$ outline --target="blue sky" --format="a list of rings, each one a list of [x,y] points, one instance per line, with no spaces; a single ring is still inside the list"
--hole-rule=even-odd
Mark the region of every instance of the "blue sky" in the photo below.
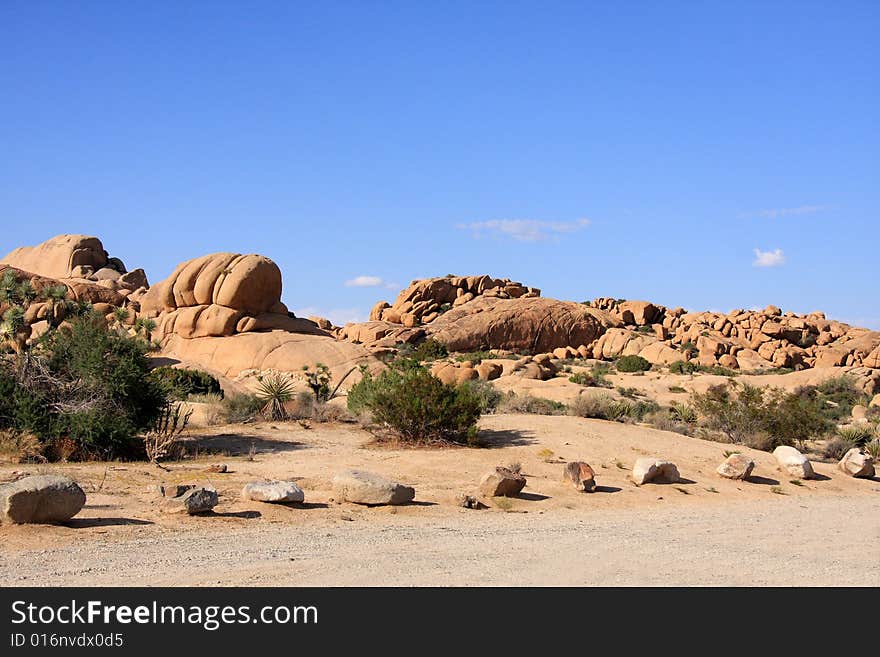
[[[545,296],[580,300],[609,295],[706,310],[774,304],[803,313],[820,308],[835,317],[880,328],[877,261],[880,244],[880,111],[880,2],[184,2],[60,2],[3,0],[0,4],[0,253],[65,232],[99,235],[110,252],[159,281],[181,260],[216,251],[257,252],[275,259],[284,273],[284,300],[293,310],[323,313],[338,321],[365,317],[375,300],[395,298],[394,286],[432,275],[490,273],[542,288]]]

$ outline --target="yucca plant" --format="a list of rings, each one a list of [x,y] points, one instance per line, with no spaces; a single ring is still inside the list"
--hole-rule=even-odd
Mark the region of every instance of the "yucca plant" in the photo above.
[[[697,414],[694,408],[687,404],[679,402],[673,402],[669,410],[670,416],[676,421],[688,424],[696,424],[697,420]]]
[[[293,399],[295,389],[291,379],[279,373],[271,373],[260,378],[256,391],[256,396],[263,404],[261,412],[268,420],[279,421],[289,418],[284,404]]]
[[[854,447],[861,447],[871,440],[874,436],[872,430],[868,427],[849,426],[837,430],[837,434],[840,438]]]
[[[157,324],[152,318],[140,317],[134,323],[135,330],[138,335],[143,335],[146,342],[150,343],[152,340],[152,332],[156,330]]]
[[[43,288],[42,293],[48,308],[46,318],[51,328],[57,328],[66,316],[75,306],[73,302],[67,299],[68,289],[65,285],[56,285]]]
[[[129,310],[123,307],[118,307],[113,310],[113,319],[116,330],[121,331],[125,330],[125,322],[129,319],[130,315]]]

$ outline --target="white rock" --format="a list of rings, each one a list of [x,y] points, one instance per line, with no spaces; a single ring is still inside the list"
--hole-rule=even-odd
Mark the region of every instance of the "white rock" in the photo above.
[[[773,455],[776,459],[779,469],[784,472],[793,477],[801,479],[811,479],[815,477],[814,471],[810,462],[803,454],[793,447],[789,446],[779,446],[773,451]]]
[[[242,494],[243,499],[273,503],[302,503],[304,500],[304,493],[293,481],[262,481],[248,483],[243,487]]]
[[[840,469],[850,475],[857,478],[870,478],[875,475],[875,471],[873,458],[862,449],[858,447],[854,447],[848,451],[840,461],[839,466]]]
[[[339,503],[344,501],[367,505],[397,505],[404,504],[413,500],[415,495],[415,489],[396,482],[390,481],[376,474],[357,470],[348,470],[336,474],[333,479],[333,489],[335,498]]]
[[[647,457],[638,458],[633,466],[632,479],[638,486],[653,481],[657,482],[662,481],[668,483],[674,483],[680,480],[680,476],[678,470],[675,464],[671,462]]]

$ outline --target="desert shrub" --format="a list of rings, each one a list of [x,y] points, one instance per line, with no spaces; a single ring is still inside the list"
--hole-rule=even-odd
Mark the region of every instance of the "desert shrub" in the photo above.
[[[642,334],[655,334],[654,328],[650,325],[641,325],[636,327],[635,332]]]
[[[12,430],[0,430],[0,461],[6,461],[14,463],[27,462],[37,460],[44,460],[42,456],[43,446],[37,437],[29,433]]]
[[[637,388],[631,387],[624,387],[620,386],[616,388],[617,393],[623,397],[629,399],[634,399],[640,394]]]
[[[221,405],[220,416],[224,422],[233,424],[250,422],[257,418],[260,414],[265,402],[254,394],[246,393],[229,395],[224,398]]]
[[[687,392],[686,389],[680,386],[670,386],[668,389],[670,393],[683,393]]]
[[[606,408],[610,398],[604,394],[599,395],[583,394],[568,405],[569,414],[578,417],[600,419],[607,419]]]
[[[172,454],[181,436],[186,429],[193,411],[184,409],[182,404],[170,402],[166,404],[148,431],[143,434],[144,446],[147,457],[151,463],[157,464],[159,460]]]
[[[685,374],[691,374],[697,369],[696,365],[687,361],[681,360],[672,362],[669,366],[669,372],[672,374],[684,375]]]
[[[503,413],[516,413],[546,415],[562,415],[566,413],[567,409],[566,405],[560,402],[527,394],[523,395],[517,395],[511,391],[499,401],[497,411]]]
[[[865,451],[873,458],[875,462],[880,460],[880,436],[869,441],[864,447]]]
[[[73,458],[112,458],[134,454],[138,449],[136,435],[150,427],[166,402],[165,392],[149,375],[147,355],[149,347],[146,342],[109,330],[103,317],[88,313],[70,318],[66,328],[49,330],[34,346],[19,354],[14,365],[4,362],[0,379],[0,391],[4,400],[0,405],[0,427],[33,434],[43,443],[48,454],[63,452]],[[66,445],[62,451],[52,447],[56,443]]]
[[[483,413],[491,413],[495,412],[503,396],[501,392],[496,389],[492,383],[478,379],[463,382],[460,386],[468,389],[470,393],[479,399],[481,409]]]
[[[417,361],[397,361],[375,377],[365,370],[361,380],[351,388],[348,400],[349,410],[356,414],[366,410],[380,427],[405,442],[418,443],[474,443],[477,435],[476,424],[481,414],[481,400],[470,388],[463,386],[448,386],[432,376],[428,370]]]
[[[687,341],[680,346],[679,349],[686,357],[686,358],[690,358],[698,353],[698,350],[695,344],[691,341]]]
[[[149,378],[164,390],[168,398],[175,400],[185,400],[195,395],[217,395],[222,397],[223,393],[219,381],[211,375],[202,371],[190,369],[163,366],[154,369],[149,373]]]
[[[694,431],[694,426],[674,417],[671,413],[669,409],[662,409],[646,415],[644,421],[653,427],[659,430],[673,432],[685,435],[693,435]]]
[[[795,394],[801,397],[816,400],[824,417],[830,420],[837,421],[851,416],[853,406],[862,403],[867,403],[868,397],[857,386],[855,381],[852,377],[845,375],[824,382],[816,386],[805,386],[798,389]]]
[[[623,356],[616,361],[616,369],[620,372],[625,372],[629,373],[634,372],[643,372],[651,369],[651,363],[644,358],[636,355],[630,355],[628,356]]]
[[[471,361],[475,366],[485,360],[489,360],[498,358],[497,354],[488,351],[482,350],[478,351],[461,353],[456,355],[455,359],[460,362]]]
[[[702,418],[706,428],[723,433],[730,442],[768,450],[780,445],[790,445],[818,437],[830,429],[830,424],[822,415],[815,400],[776,388],[764,389],[745,384],[739,387],[734,381],[725,385],[713,386],[704,394],[694,393],[692,397],[693,405]]]
[[[853,446],[853,444],[847,440],[839,436],[835,436],[828,440],[822,450],[822,454],[824,458],[839,461]]]
[[[594,387],[611,387],[612,384],[605,377],[610,374],[612,370],[611,364],[601,363],[597,363],[590,369],[590,374],[594,381]]]
[[[573,383],[583,386],[590,387],[596,385],[596,381],[590,373],[584,372],[579,372],[569,376],[568,380]]]
[[[448,349],[441,343],[432,338],[428,338],[414,347],[410,356],[416,360],[421,361],[434,361],[448,356]]]
[[[708,366],[702,365],[696,365],[696,371],[707,374],[719,376],[732,377],[739,376],[740,373],[734,370],[717,365]]]

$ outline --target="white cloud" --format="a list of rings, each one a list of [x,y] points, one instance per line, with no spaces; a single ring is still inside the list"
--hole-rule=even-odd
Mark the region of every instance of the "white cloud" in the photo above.
[[[566,233],[572,233],[583,229],[590,225],[590,220],[582,219],[567,222],[524,219],[514,220],[492,220],[458,225],[458,229],[468,229],[472,231],[475,238],[480,238],[485,233],[493,234],[511,238],[518,241],[533,242],[546,240],[556,235]]]
[[[383,285],[383,279],[379,277],[375,276],[362,275],[356,277],[353,279],[345,281],[345,287],[377,287]]]
[[[785,264],[786,260],[783,250],[778,248],[772,251],[762,251],[758,248],[754,248],[754,253],[756,257],[752,264],[756,267],[775,267]]]
[[[755,212],[746,213],[741,216],[748,217],[759,217],[773,219],[788,216],[793,216],[817,213],[825,210],[827,206],[817,205],[806,205],[790,208],[763,209]]]
[[[358,323],[366,321],[368,316],[366,312],[359,308],[323,309],[312,306],[294,309],[294,314],[298,317],[306,318],[312,316],[323,317],[327,319],[335,326],[343,326],[348,323]]]

